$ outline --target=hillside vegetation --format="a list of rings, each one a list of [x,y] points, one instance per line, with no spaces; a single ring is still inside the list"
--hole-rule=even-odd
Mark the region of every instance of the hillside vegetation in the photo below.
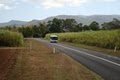
[[[17,31],[21,33],[22,33],[25,38],[36,37],[46,37],[44,36],[48,33],[56,33],[71,32],[78,32],[89,31],[93,30],[91,31],[107,30],[111,30],[120,29],[120,20],[119,20],[115,18],[112,20],[114,21],[108,22],[103,23],[100,27],[100,24],[96,21],[91,22],[90,25],[85,25],[82,23],[76,23],[78,22],[74,19],[61,19],[55,18],[52,20],[50,20],[47,22],[38,23],[38,25],[28,25],[16,27],[17,26],[12,26],[0,27],[0,29],[8,30],[13,31]]]
[[[12,46],[13,47],[18,46],[22,46],[23,44],[23,38],[22,34],[21,34],[17,32],[13,32],[6,30],[0,30],[0,46]]]
[[[59,41],[66,42],[77,43],[90,45],[104,48],[109,48],[114,49],[116,45],[117,49],[120,49],[120,30],[111,30],[109,31],[105,30],[107,31],[101,30],[103,31],[90,31],[80,32],[76,32],[62,33],[51,33],[57,35],[59,39]],[[47,34],[45,38],[48,39],[50,38],[48,37],[52,34]]]

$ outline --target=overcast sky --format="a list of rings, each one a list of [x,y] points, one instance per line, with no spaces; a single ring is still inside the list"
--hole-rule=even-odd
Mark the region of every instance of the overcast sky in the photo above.
[[[38,19],[40,20],[46,18],[50,16],[63,15],[63,14],[66,15],[94,15],[98,14],[107,15],[116,14],[120,15],[120,0],[0,0],[0,23],[2,22],[6,22],[12,20],[18,20],[29,21],[34,19]]]

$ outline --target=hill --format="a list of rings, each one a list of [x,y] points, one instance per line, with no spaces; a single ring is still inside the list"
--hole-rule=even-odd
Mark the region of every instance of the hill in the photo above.
[[[27,22],[26,21],[12,20],[8,22],[4,23],[0,23],[0,27],[9,26],[19,26],[23,25],[36,24],[36,25],[40,22],[46,22],[53,19],[53,18],[66,19],[74,19],[79,23],[83,23],[85,25],[89,25],[91,22],[96,21],[101,25],[102,24],[105,22],[109,22],[113,20],[113,18],[116,18],[120,20],[120,15],[93,15],[89,16],[79,15],[57,15],[59,16],[54,16],[46,18],[47,19],[39,20],[34,20]]]

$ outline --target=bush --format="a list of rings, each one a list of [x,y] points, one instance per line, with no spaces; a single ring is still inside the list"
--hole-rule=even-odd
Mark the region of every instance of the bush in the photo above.
[[[102,30],[104,31],[93,31],[79,32],[65,33],[52,33],[58,36],[59,40],[60,41],[67,42],[76,43],[90,45],[100,47],[106,48],[110,48],[114,49],[116,45],[120,50],[120,30],[116,30],[106,31]],[[48,37],[52,34],[47,34],[45,38],[48,39],[50,38]]]
[[[24,43],[22,34],[21,34],[17,32],[13,32],[6,30],[0,30],[0,46],[9,46],[14,47],[19,46],[23,46],[23,42]]]

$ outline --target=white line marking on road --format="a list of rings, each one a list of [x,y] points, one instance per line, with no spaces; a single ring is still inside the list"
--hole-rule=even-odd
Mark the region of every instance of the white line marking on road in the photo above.
[[[78,52],[85,54],[89,56],[93,56],[92,57],[100,59],[107,62],[111,63],[120,67],[120,64],[117,63],[103,58],[93,55],[90,54],[85,52],[74,49],[70,48],[57,44],[54,44],[63,48],[64,48],[72,50]]]
[[[91,56],[95,58],[97,58],[104,61],[111,63],[120,67],[120,64],[117,63],[103,58],[90,54],[85,52],[74,49],[67,47],[57,44],[53,44],[59,46],[60,47],[72,50],[78,52],[85,54],[89,56]],[[44,41],[43,39],[42,41]],[[46,42],[48,42],[47,40]],[[39,41],[39,40],[38,39],[38,41]]]

